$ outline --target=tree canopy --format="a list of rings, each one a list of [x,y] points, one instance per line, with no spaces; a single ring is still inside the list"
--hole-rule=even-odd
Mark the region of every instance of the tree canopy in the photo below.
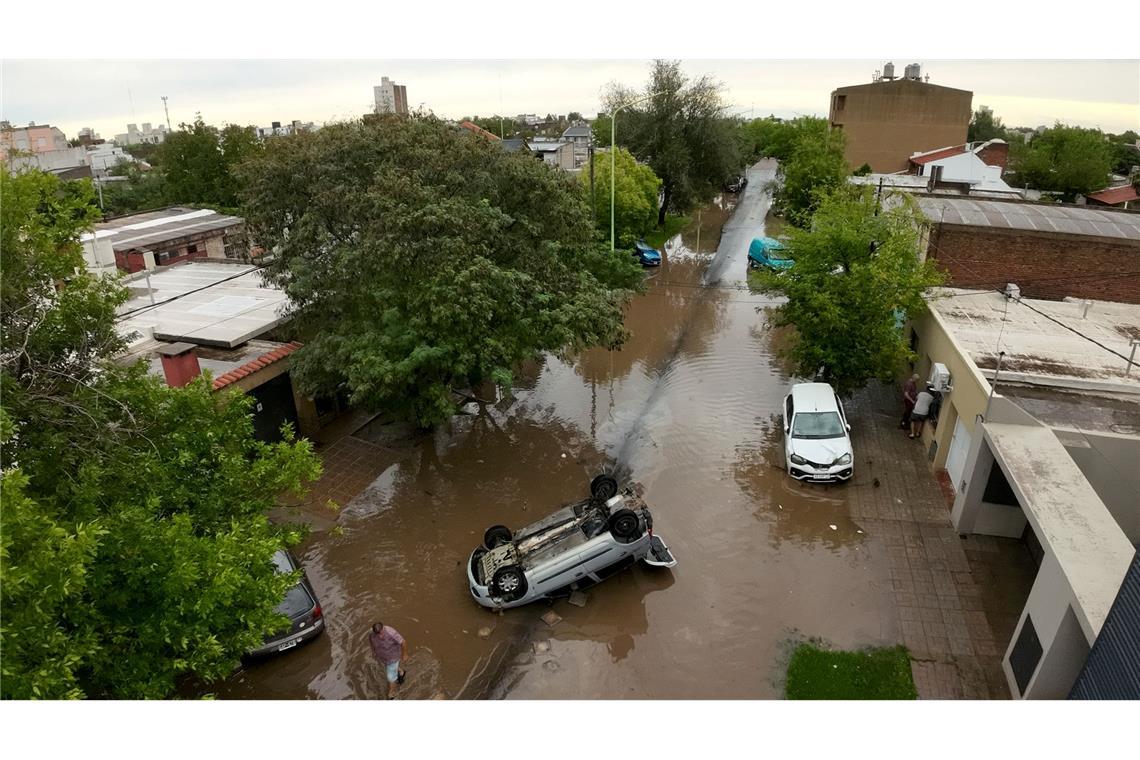
[[[246,219],[254,236],[275,255],[266,273],[290,295],[294,319],[308,343],[293,355],[293,376],[308,393],[346,389],[356,405],[392,410],[426,425],[446,419],[455,409],[458,392],[486,380],[509,386],[516,363],[540,352],[618,344],[625,338],[621,307],[641,281],[640,269],[625,252],[614,254],[598,243],[586,194],[574,177],[427,115],[328,125],[318,132],[277,139],[241,170],[246,182]]]
[[[269,525],[265,513],[280,492],[297,489],[320,470],[308,442],[261,443],[254,439],[248,397],[236,392],[216,396],[205,377],[182,389],[168,388],[141,363],[125,366],[114,361],[123,344],[114,327],[115,309],[126,297],[118,282],[85,273],[78,235],[90,226],[94,207],[90,183],[65,183],[38,170],[13,175],[0,166],[0,257],[4,273],[0,317],[3,350],[0,372],[0,445],[3,461],[3,531],[0,537],[0,581],[3,585],[0,676],[0,696],[7,698],[151,698],[169,696],[179,677],[192,674],[209,681],[229,674],[242,655],[285,621],[274,611],[293,579],[276,573],[271,560],[275,550],[298,539],[296,532]]]
[[[942,279],[932,262],[919,262],[918,238],[923,219],[908,196],[897,194],[890,196],[895,206],[878,212],[875,194],[870,188],[843,188],[822,196],[810,230],[790,228],[787,254],[794,259],[794,266],[780,273],[762,271],[752,274],[752,285],[784,294],[789,301],[777,309],[774,324],[794,327],[794,335],[785,353],[799,376],[820,377],[845,395],[863,386],[871,378],[891,379],[911,354],[901,327],[902,318],[917,316],[926,308],[922,293]]]
[[[998,138],[1010,141],[1009,133],[1003,124],[1001,118],[995,116],[991,110],[978,109],[974,112],[968,128],[967,141],[972,142],[986,141]]]
[[[697,204],[710,200],[743,165],[735,122],[724,115],[723,87],[707,75],[692,81],[681,72],[680,61],[656,60],[643,94],[620,86],[613,87],[605,99],[605,111],[611,114],[620,106],[647,95],[652,96],[643,103],[621,110],[617,120],[617,141],[650,166],[662,182],[663,199],[658,216],[658,225],[664,224],[666,212],[684,213]],[[607,120],[602,126],[608,130],[609,124]]]
[[[796,136],[790,157],[780,167],[782,182],[775,195],[775,206],[792,224],[802,227],[808,226],[822,196],[845,185],[849,174],[847,162],[844,156],[844,141],[842,133],[829,131],[820,131],[813,126],[806,128]]]
[[[787,121],[771,115],[761,119],[754,119],[741,125],[745,153],[751,161],[763,157],[775,158],[782,162],[788,162],[800,140],[809,136],[826,137],[829,131],[829,125],[827,119],[821,117],[801,116]]]
[[[182,124],[180,129],[167,135],[157,153],[157,159],[165,175],[169,202],[209,205],[225,209],[236,209],[240,202],[234,168],[243,161],[260,153],[263,147],[253,126],[227,125],[221,129],[205,124],[199,116],[193,124]]]
[[[614,156],[616,182],[614,186],[614,225],[617,244],[622,247],[631,247],[636,240],[652,231],[657,221],[660,180],[649,166],[637,162],[633,155],[623,148],[617,146]],[[611,157],[606,153],[595,154],[595,201],[597,230],[608,240],[610,230],[610,197]],[[590,187],[589,166],[579,174],[585,192],[589,193]]]
[[[1094,192],[1107,186],[1112,165],[1112,149],[1100,130],[1069,126],[1059,123],[1035,136],[1027,143],[1013,143],[1009,165],[1016,185],[1026,185],[1035,189],[1060,193],[1066,200],[1072,200],[1076,195]]]

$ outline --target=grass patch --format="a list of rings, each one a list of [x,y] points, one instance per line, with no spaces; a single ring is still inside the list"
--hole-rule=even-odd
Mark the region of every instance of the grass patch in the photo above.
[[[911,673],[909,652],[903,646],[855,651],[829,651],[810,644],[800,644],[794,652],[789,663],[785,689],[787,699],[836,700],[914,700],[918,697]]]
[[[667,214],[664,226],[654,229],[654,231],[646,235],[644,239],[651,246],[659,250],[663,247],[666,241],[682,231],[691,222],[690,217],[670,214]]]

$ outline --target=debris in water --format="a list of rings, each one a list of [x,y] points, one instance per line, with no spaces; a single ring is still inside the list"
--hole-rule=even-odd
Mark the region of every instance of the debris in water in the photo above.
[[[462,631],[464,634],[468,634],[469,633],[467,629],[462,629]]]
[[[833,524],[829,524],[829,528],[834,531],[837,530],[837,525]]]
[[[783,508],[782,504],[778,504],[778,507],[781,511]]]
[[[551,660],[543,663],[543,668],[550,672],[554,672],[559,670],[560,666],[558,662]]]
[[[536,654],[543,654],[549,652],[551,647],[549,640],[542,640],[533,642],[533,649]]]
[[[568,603],[574,606],[581,607],[585,606],[587,599],[587,595],[580,591],[573,591],[568,599]]]
[[[860,529],[858,529],[857,532],[859,534],[863,534],[863,531]]]
[[[484,626],[478,630],[477,634],[480,638],[484,639],[488,638],[491,634],[493,629],[488,626]]]
[[[562,453],[561,456],[561,458],[567,458],[567,455],[564,453]]]
[[[562,617],[552,610],[541,616],[541,620],[552,627],[561,621]]]

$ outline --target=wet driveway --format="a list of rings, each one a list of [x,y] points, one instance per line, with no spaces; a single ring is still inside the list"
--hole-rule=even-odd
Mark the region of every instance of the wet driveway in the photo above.
[[[327,633],[312,644],[239,673],[214,691],[226,698],[378,698],[384,690],[365,641],[369,624],[379,618],[403,632],[412,647],[403,697],[620,698],[778,698],[788,638],[799,635],[819,636],[841,647],[896,642],[899,638],[885,548],[858,528],[849,515],[850,487],[805,486],[789,480],[781,469],[780,405],[792,382],[774,358],[774,337],[766,328],[765,299],[745,289],[747,243],[764,232],[770,199],[763,188],[775,165],[761,163],[749,170],[749,185],[739,198],[726,198],[703,213],[699,247],[695,226],[667,244],[662,267],[650,273],[649,291],[630,304],[626,322],[634,337],[619,351],[590,351],[574,357],[550,357],[523,372],[512,395],[423,439],[404,440],[374,423],[327,449],[326,462],[350,470],[366,488],[317,528],[300,554],[326,611]],[[680,561],[673,571],[638,566],[589,590],[585,607],[543,602],[499,614],[478,607],[469,597],[463,565],[487,526],[500,522],[516,528],[585,493],[589,479],[602,465],[617,461],[645,486],[657,529]],[[539,619],[551,608],[563,618],[552,627]]]

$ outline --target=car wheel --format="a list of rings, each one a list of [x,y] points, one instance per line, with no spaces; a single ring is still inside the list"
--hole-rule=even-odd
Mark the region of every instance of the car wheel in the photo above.
[[[489,550],[496,548],[511,541],[513,536],[509,528],[502,525],[495,525],[486,530],[484,536],[484,546]]]
[[[512,601],[521,597],[526,593],[528,585],[522,568],[516,565],[510,565],[499,568],[492,577],[491,589],[493,594],[507,601]]]
[[[640,522],[636,513],[629,509],[619,509],[610,516],[609,521],[609,528],[613,536],[619,539],[633,539],[640,536]]]
[[[591,481],[590,488],[591,495],[594,499],[605,502],[617,494],[618,488],[617,480],[609,475],[603,474],[597,476]]]

